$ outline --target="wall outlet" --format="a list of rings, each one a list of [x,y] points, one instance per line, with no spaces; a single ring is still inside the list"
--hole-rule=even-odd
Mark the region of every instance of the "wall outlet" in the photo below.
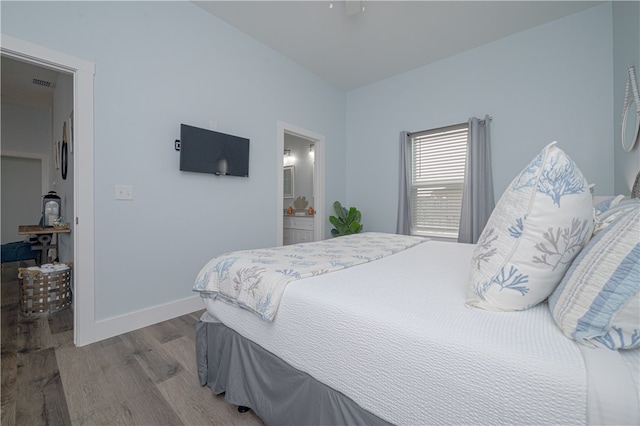
[[[115,198],[118,200],[133,200],[133,186],[131,185],[121,185],[117,184],[116,186],[115,184]]]

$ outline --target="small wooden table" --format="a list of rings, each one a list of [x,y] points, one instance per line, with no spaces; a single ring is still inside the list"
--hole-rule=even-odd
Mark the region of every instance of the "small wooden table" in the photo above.
[[[40,245],[32,246],[32,249],[41,250],[40,263],[43,264],[48,263],[48,250],[51,248],[57,248],[57,240],[55,243],[51,243],[54,234],[69,233],[72,231],[68,228],[62,229],[51,227],[44,227],[37,225],[19,225],[18,230],[18,235],[36,235]]]

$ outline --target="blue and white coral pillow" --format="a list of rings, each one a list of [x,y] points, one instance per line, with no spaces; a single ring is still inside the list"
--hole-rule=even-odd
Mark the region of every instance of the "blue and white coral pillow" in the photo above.
[[[613,211],[620,212],[620,209],[615,207],[625,198],[623,195],[619,195],[607,198],[594,205],[594,223],[592,236],[594,236],[598,233],[617,217],[617,214],[612,214]]]
[[[617,349],[640,348],[640,199],[632,199],[618,204],[620,214],[588,243],[576,259],[560,284],[549,298],[549,308],[554,319],[565,335],[585,345]]]
[[[511,183],[498,202],[479,239],[472,258],[467,296],[467,305],[494,311],[511,311],[527,309],[545,300],[552,292],[561,280],[572,261],[592,235],[593,207],[592,198],[587,181],[573,161],[554,142],[546,146]]]

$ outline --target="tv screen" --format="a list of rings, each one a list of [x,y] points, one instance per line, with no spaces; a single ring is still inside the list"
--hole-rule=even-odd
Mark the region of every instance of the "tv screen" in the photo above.
[[[249,173],[249,139],[186,125],[181,123],[180,142],[180,170],[185,171],[216,174],[221,175],[248,177]]]

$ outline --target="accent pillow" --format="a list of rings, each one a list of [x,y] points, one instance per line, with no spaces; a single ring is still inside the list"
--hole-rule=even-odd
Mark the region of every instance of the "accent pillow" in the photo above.
[[[554,319],[565,335],[585,345],[615,349],[626,349],[640,347],[640,199],[631,199],[618,204],[624,213],[617,215],[616,219],[591,240],[574,261],[561,283],[549,298],[549,308]]]
[[[467,297],[467,305],[494,311],[511,311],[527,309],[545,300],[558,285],[572,261],[589,239],[591,235],[593,219],[593,203],[588,183],[574,162],[553,142],[545,147],[511,183],[498,202],[479,239],[472,258]]]
[[[618,195],[616,196],[610,196],[602,198],[601,201],[594,204],[594,211],[596,215],[605,213],[608,210],[616,205],[622,201],[626,197],[623,195]]]
[[[606,198],[594,205],[594,223],[592,237],[598,233],[617,217],[617,214],[611,214],[613,209],[625,198],[623,194],[617,196],[613,196]],[[620,213],[619,209],[615,209],[619,212]]]

